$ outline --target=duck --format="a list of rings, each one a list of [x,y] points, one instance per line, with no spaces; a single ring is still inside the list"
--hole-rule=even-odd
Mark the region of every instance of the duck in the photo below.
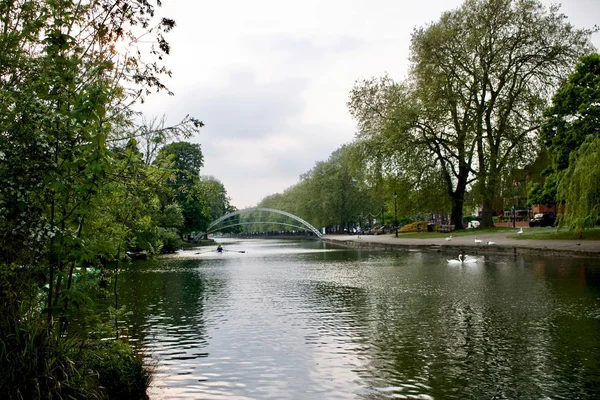
[[[475,243],[478,244],[482,243],[482,240],[477,238],[477,235],[474,240]]]
[[[445,238],[446,241],[451,241],[452,239],[452,235],[450,235],[450,236]]]
[[[488,245],[496,245],[496,242],[492,241],[488,241],[487,244]]]
[[[516,233],[519,235],[525,234],[524,233],[522,226],[519,231]]]

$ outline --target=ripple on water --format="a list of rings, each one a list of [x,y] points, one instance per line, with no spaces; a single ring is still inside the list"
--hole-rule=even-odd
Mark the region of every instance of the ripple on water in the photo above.
[[[443,255],[423,253],[376,253],[364,251],[297,251],[280,244],[271,247],[253,242],[246,247],[237,247],[250,257],[208,258],[200,260],[169,260],[170,265],[132,274],[132,294],[139,285],[149,285],[142,295],[128,297],[128,304],[141,317],[129,329],[156,363],[156,375],[151,397],[173,399],[288,399],[493,398],[569,398],[568,393],[578,393],[580,398],[595,398],[599,391],[600,339],[593,333],[600,331],[598,286],[581,272],[566,280],[569,270],[561,269],[559,274],[539,262],[497,257],[471,268],[449,268]]]

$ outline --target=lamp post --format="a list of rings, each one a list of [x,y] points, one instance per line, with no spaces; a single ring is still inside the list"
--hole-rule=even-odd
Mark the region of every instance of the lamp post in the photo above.
[[[394,192],[394,215],[395,233],[395,237],[398,237],[398,230],[397,211],[397,194],[398,193]]]
[[[384,207],[382,204],[381,209],[381,222],[382,232],[385,233],[385,228],[384,211]]]
[[[517,227],[516,226],[516,207],[514,204],[512,208],[513,224],[513,228]]]

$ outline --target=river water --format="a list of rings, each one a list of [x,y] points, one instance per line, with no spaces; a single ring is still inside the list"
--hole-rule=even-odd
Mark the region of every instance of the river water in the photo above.
[[[600,260],[490,255],[472,265],[451,265],[446,254],[436,253],[370,251],[338,248],[319,241],[259,240],[223,241],[226,252],[219,255],[210,248],[191,250],[150,262],[136,262],[120,275],[120,302],[133,312],[127,334],[144,351],[156,374],[150,393],[151,399],[486,399],[600,399]]]

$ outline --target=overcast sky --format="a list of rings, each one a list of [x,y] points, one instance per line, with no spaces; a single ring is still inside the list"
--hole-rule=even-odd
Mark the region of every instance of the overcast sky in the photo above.
[[[240,209],[253,206],[268,195],[281,192],[299,181],[299,177],[342,145],[353,140],[356,128],[346,106],[350,90],[357,79],[388,74],[395,79],[403,79],[407,72],[410,38],[413,28],[438,20],[442,12],[460,6],[462,0],[302,0],[207,1],[189,0],[165,0],[159,14],[175,19],[177,26],[169,35],[172,51],[165,61],[174,74],[166,83],[176,96],[154,95],[139,109],[149,118],[165,114],[171,122],[190,114],[207,124],[192,141],[201,144],[205,160],[203,175],[212,175],[225,185],[233,205]],[[600,22],[600,0],[563,0],[561,9],[575,26],[589,28]],[[600,48],[600,35],[594,34],[593,43]],[[548,5],[557,1],[541,0]]]

